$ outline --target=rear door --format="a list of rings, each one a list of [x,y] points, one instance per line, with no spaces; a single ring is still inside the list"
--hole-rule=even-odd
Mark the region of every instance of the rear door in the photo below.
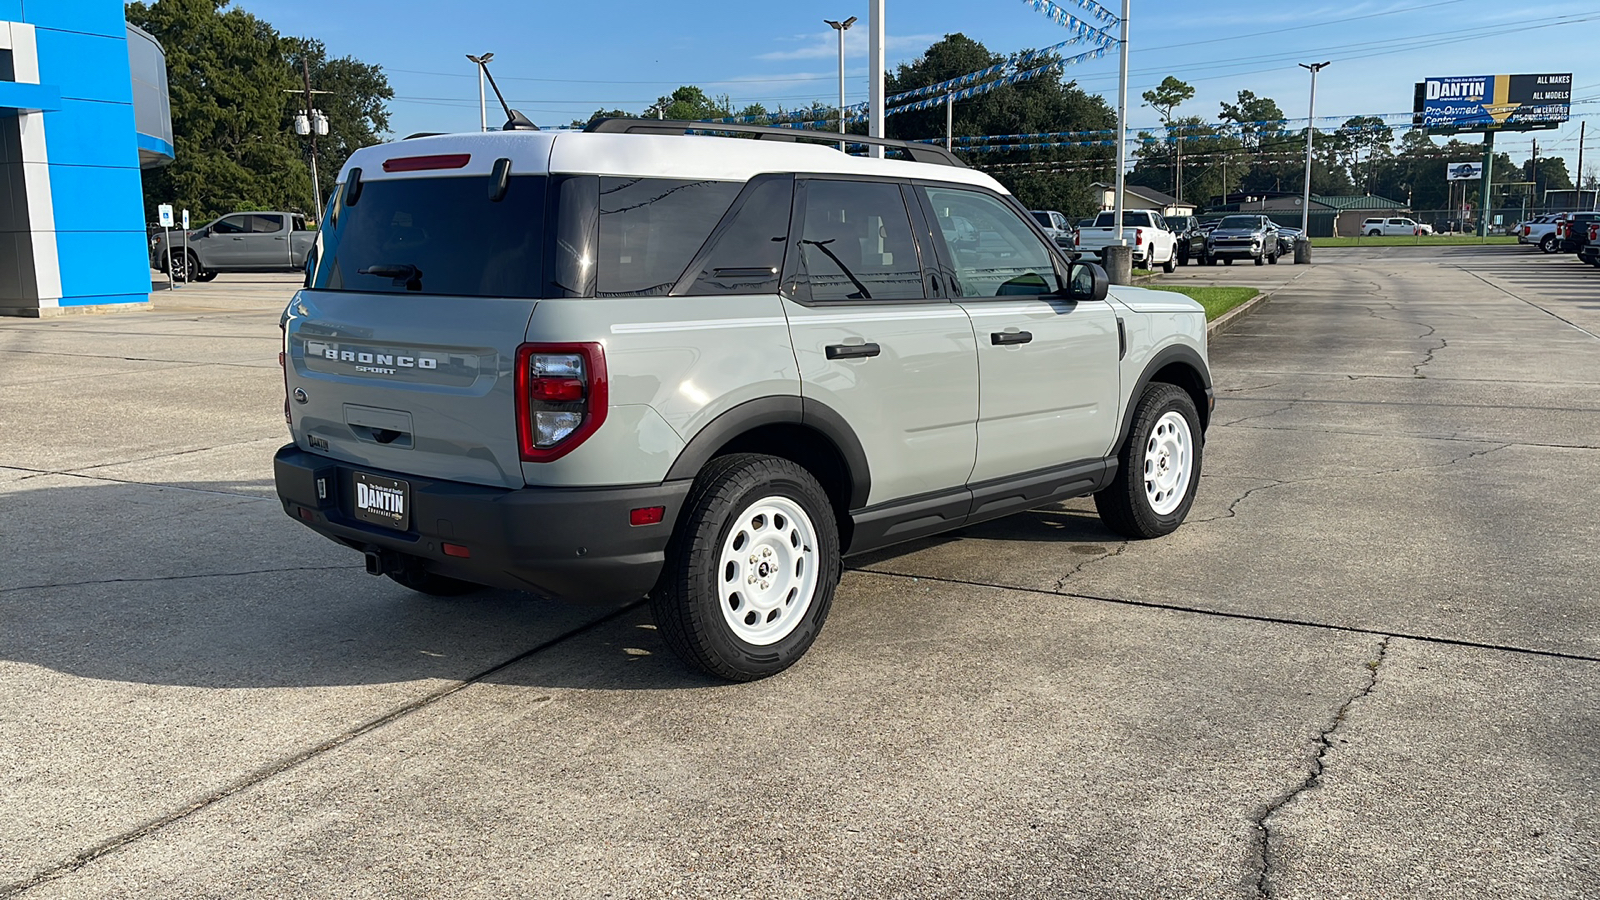
[[[798,182],[784,290],[785,308],[805,400],[824,404],[854,428],[869,462],[871,482],[868,506],[943,491],[960,495],[944,521],[966,515],[965,486],[975,459],[978,400],[976,343],[967,314],[939,291],[931,264],[926,275],[901,185],[891,180],[853,180],[817,177]],[[950,241],[960,246],[977,246],[978,229],[950,221]]]
[[[1075,301],[1052,295],[1061,287],[1055,257],[1009,201],[985,190],[928,183],[917,186],[930,218],[939,222],[960,215],[1001,236],[1006,249],[1000,253],[963,251],[946,243],[941,249],[954,273],[957,301],[970,315],[977,340],[980,380],[977,456],[971,478],[975,487],[984,482],[1105,457],[1116,435],[1119,392],[1119,340],[1115,313],[1107,301]],[[975,499],[974,515],[982,514],[982,495]]]
[[[444,177],[425,172],[419,177],[392,177],[363,183],[354,203],[345,203],[351,191],[340,191],[329,209],[310,286],[292,300],[286,317],[287,383],[294,434],[301,447],[364,468],[505,487],[523,486],[514,399],[514,361],[542,286],[546,175],[512,176],[501,201],[491,201],[487,174]]]
[[[247,217],[249,232],[244,235],[246,265],[255,268],[285,267],[289,264],[288,232],[285,223],[285,216],[280,213],[255,213]]]

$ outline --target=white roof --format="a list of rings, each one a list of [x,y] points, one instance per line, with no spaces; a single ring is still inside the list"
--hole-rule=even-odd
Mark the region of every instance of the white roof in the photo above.
[[[567,131],[516,131],[443,135],[405,140],[359,149],[349,157],[338,180],[345,183],[351,168],[362,168],[362,181],[397,178],[489,175],[497,158],[511,158],[513,174],[582,174],[745,181],[757,174],[773,172],[870,175],[925,179],[977,185],[1008,194],[991,176],[970,168],[843,155],[832,145],[799,141],[745,140],[717,136],[598,133]],[[470,159],[460,167],[384,172],[384,162],[405,157],[468,155]]]

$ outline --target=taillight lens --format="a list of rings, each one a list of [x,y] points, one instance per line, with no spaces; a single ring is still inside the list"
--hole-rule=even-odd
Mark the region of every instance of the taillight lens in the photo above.
[[[600,343],[573,343],[569,344],[524,344],[517,350],[515,387],[520,456],[524,461],[543,462],[557,459],[574,449],[598,429],[604,420],[608,405],[607,380],[603,348]]]
[[[1143,235],[1142,231],[1136,230],[1135,233],[1135,246],[1142,246],[1143,240]]]

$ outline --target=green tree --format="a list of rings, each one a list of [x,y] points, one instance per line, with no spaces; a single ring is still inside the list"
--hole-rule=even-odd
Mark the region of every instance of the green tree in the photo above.
[[[1176,196],[1182,196],[1183,192],[1178,182],[1179,175],[1178,168],[1183,154],[1193,148],[1186,146],[1187,133],[1180,133],[1183,129],[1174,128],[1173,115],[1175,108],[1194,96],[1195,91],[1193,87],[1169,74],[1155,89],[1143,92],[1142,97],[1145,105],[1155,110],[1166,128],[1164,140],[1166,155],[1170,161],[1170,180],[1164,187]]]
[[[318,174],[324,194],[331,192],[343,163],[355,150],[378,143],[389,134],[389,113],[386,103],[393,98],[393,92],[381,67],[361,62],[349,56],[329,60],[325,45],[319,39],[285,38],[283,44],[291,76],[301,74],[300,87],[304,85],[305,64],[309,66],[311,88],[329,93],[312,95],[313,107],[322,110],[329,120],[329,134],[318,138]],[[304,105],[304,94],[285,94],[287,123]],[[309,156],[309,140],[301,139],[306,148]]]
[[[169,166],[143,175],[147,216],[153,221],[157,204],[170,201],[196,212],[204,220],[236,209],[311,209],[310,174],[284,115],[286,91],[297,86],[284,59],[284,43],[271,25],[240,9],[224,9],[229,0],[158,0],[128,4],[127,20],[151,33],[164,47],[167,57],[176,160]]]

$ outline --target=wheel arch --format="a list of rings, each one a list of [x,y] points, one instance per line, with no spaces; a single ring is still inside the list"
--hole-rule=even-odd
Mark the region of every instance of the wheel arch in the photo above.
[[[1156,353],[1147,364],[1128,395],[1128,400],[1115,446],[1120,448],[1126,440],[1131,429],[1139,397],[1148,385],[1155,382],[1171,384],[1185,390],[1194,402],[1203,432],[1208,428],[1211,415],[1212,384],[1208,367],[1198,351],[1186,345],[1174,344]]]
[[[870,472],[864,448],[845,418],[823,403],[799,397],[769,397],[748,401],[725,411],[694,435],[669,469],[666,480],[689,480],[695,478],[709,460],[732,453],[760,453],[790,460],[813,473],[829,497],[839,524],[842,546],[848,546],[851,522],[850,511],[864,507],[870,492]]]

